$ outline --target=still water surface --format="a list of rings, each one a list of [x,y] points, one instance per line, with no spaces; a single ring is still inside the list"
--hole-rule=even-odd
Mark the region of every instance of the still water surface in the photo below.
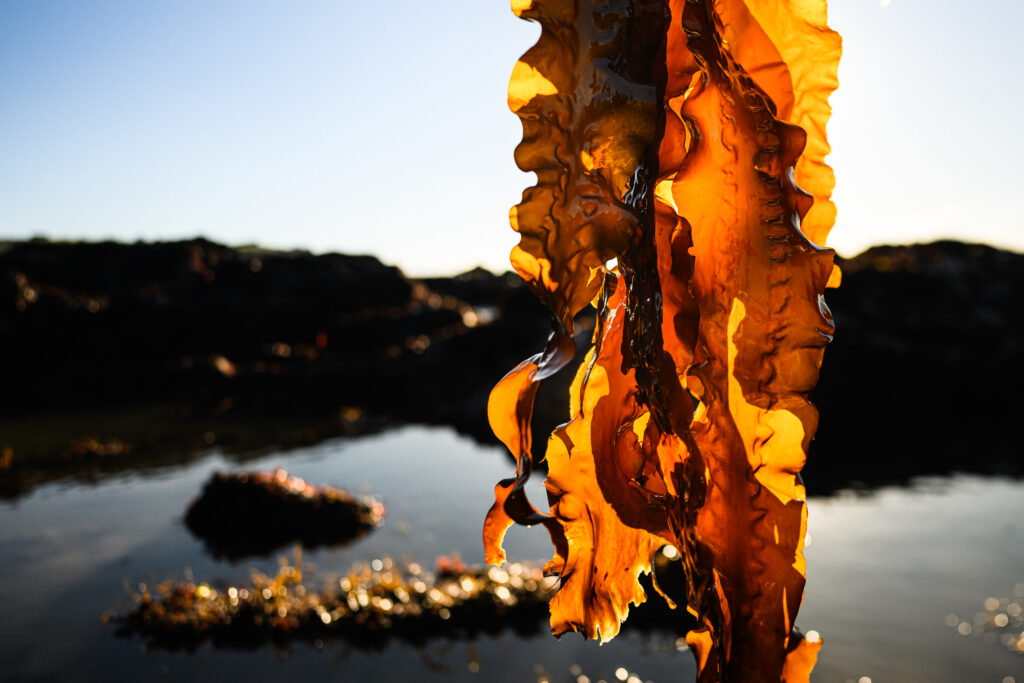
[[[694,680],[692,656],[675,648],[677,634],[624,633],[603,648],[570,636],[556,642],[541,624],[536,635],[525,636],[509,631],[468,640],[436,640],[419,647],[393,641],[381,651],[363,651],[337,641],[292,644],[288,649],[222,650],[206,645],[191,653],[144,648],[138,639],[119,638],[100,620],[106,610],[130,608],[124,585],[193,573],[201,581],[243,582],[253,567],[269,574],[277,570],[276,558],[252,558],[233,563],[213,559],[183,526],[184,511],[213,471],[241,468],[213,450],[203,459],[183,466],[118,475],[92,484],[49,484],[0,509],[0,681],[296,680],[302,677],[353,680],[536,681],[542,673],[555,683],[572,680],[569,669],[577,664],[592,682],[613,680],[617,667],[656,682]],[[870,680],[874,683],[1024,682],[1024,655],[1014,654],[993,634],[958,634],[951,615],[969,623],[990,597],[1011,598],[1024,581],[1024,486],[1018,481],[958,476],[923,480],[912,487],[810,500],[809,578],[798,626],[820,631],[826,643],[813,680],[822,683]],[[312,482],[371,491],[389,506],[385,526],[348,546],[306,552],[321,577],[378,557],[409,558],[430,567],[438,555],[458,552],[469,564],[482,562],[479,532],[496,480],[509,475],[512,464],[498,448],[483,447],[444,428],[407,427],[367,438],[338,440],[249,460],[243,469],[281,467]],[[543,560],[551,555],[543,530],[513,529],[505,546],[513,560]]]

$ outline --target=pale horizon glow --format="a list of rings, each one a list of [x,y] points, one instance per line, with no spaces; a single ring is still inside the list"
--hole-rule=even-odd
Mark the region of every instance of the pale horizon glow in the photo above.
[[[517,236],[508,226],[507,212],[533,177],[516,170],[511,154],[521,135],[519,122],[507,109],[505,92],[512,65],[537,38],[538,27],[516,19],[503,1],[455,0],[443,8],[411,1],[360,4],[327,0],[301,0],[286,6],[266,0],[181,0],[173,3],[49,0],[0,4],[0,239],[170,240],[201,236],[231,245],[256,244],[270,248],[372,254],[412,275],[452,274],[478,265],[504,271]],[[847,257],[875,244],[957,239],[1024,251],[1017,163],[1024,152],[1024,139],[1018,131],[1024,71],[1013,52],[1024,9],[1008,0],[971,8],[946,0],[833,0],[829,22],[845,39],[830,135],[839,217],[828,244]]]

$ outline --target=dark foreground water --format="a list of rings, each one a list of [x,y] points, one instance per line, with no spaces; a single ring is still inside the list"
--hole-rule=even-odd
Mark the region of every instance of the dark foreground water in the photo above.
[[[433,640],[420,647],[393,641],[382,650],[364,651],[337,640],[249,650],[223,650],[207,645],[188,653],[145,648],[139,639],[117,637],[101,618],[105,611],[130,609],[124,585],[193,573],[199,581],[244,581],[252,567],[273,574],[277,558],[255,558],[235,563],[213,560],[183,526],[183,513],[213,470],[235,470],[241,467],[212,450],[206,458],[181,466],[115,476],[88,484],[49,484],[14,502],[0,503],[0,681],[297,680],[302,679],[408,681],[570,681],[577,665],[592,682],[613,681],[620,666],[643,681],[693,681],[694,667],[690,653],[676,649],[677,633],[624,633],[603,648],[570,636],[556,642],[541,623],[536,635],[518,635],[512,631],[468,640]],[[984,628],[977,617],[989,598],[997,614],[1024,603],[1024,485],[1017,481],[958,476],[920,481],[913,487],[810,500],[809,582],[798,625],[821,632],[826,644],[813,679],[818,682],[1024,683],[1024,654],[1014,654],[1007,633]],[[512,466],[501,451],[476,445],[449,430],[411,427],[372,437],[334,441],[247,461],[244,470],[281,466],[311,482],[372,491],[389,506],[385,526],[348,546],[305,553],[322,576],[386,555],[431,565],[438,555],[458,552],[469,564],[482,561],[479,532],[496,480],[508,475]],[[505,546],[514,560],[542,560],[551,554],[542,530],[513,529]]]

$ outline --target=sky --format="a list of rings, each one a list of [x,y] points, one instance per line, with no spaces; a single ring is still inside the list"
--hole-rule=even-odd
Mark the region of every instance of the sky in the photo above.
[[[450,274],[479,265],[502,271],[518,236],[508,227],[507,212],[534,178],[517,170],[511,155],[521,136],[519,121],[507,110],[506,87],[513,63],[537,40],[538,26],[514,18],[506,0],[450,0],[442,4],[411,0],[0,0],[0,238],[158,240],[203,236],[227,244],[373,254],[413,275]],[[832,0],[829,23],[845,37],[830,134],[839,216],[828,243],[848,257],[872,245],[953,238],[1024,250],[1020,161],[1024,158],[1024,61],[1015,53],[1024,7],[1018,0]]]

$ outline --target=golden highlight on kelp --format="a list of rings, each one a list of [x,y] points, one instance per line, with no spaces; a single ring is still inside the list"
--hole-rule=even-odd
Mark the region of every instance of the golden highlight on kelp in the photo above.
[[[835,217],[825,129],[841,48],[840,37],[826,26],[825,0],[512,0],[513,12],[542,26],[540,39],[513,68],[508,103],[523,123],[523,139],[514,156],[519,167],[538,176],[510,217],[521,238],[511,257],[514,268],[553,313],[553,331],[546,349],[515,367],[493,390],[487,410],[493,431],[517,458],[516,476],[499,483],[483,529],[487,562],[503,562],[502,538],[512,523],[545,525],[556,549],[545,570],[562,580],[549,605],[554,634],[576,631],[603,641],[615,636],[631,605],[646,599],[637,577],[650,571],[653,552],[668,544],[680,551],[686,572],[686,608],[700,623],[685,636],[698,663],[699,681],[807,681],[821,643],[816,634],[805,639],[794,626],[806,576],[803,549],[807,512],[800,475],[817,423],[817,411],[808,400],[834,327],[822,293],[840,280],[831,251],[822,246]],[[548,510],[536,509],[523,489],[533,464],[530,423],[537,384],[574,358],[573,318],[590,304],[597,309],[594,341],[571,387],[569,421],[553,432],[546,446]]]

